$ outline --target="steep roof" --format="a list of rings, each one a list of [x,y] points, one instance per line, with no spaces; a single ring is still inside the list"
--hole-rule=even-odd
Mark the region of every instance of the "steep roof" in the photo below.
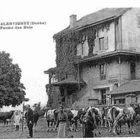
[[[115,18],[119,16],[124,14],[127,11],[131,9],[132,8],[105,8],[103,9],[102,9],[96,12],[94,12],[83,17],[77,21],[75,26],[71,29],[78,29],[94,24],[92,25],[96,24],[100,24],[99,23],[107,21]],[[57,35],[59,33],[64,32],[70,29],[70,26],[67,27],[67,28],[61,31],[54,35]]]
[[[115,94],[119,94],[130,93],[139,92],[140,90],[140,80],[132,80],[122,85],[116,89],[112,91],[109,92],[111,93],[107,93],[113,95]]]
[[[57,67],[52,67],[54,68],[50,68],[47,70],[43,72],[46,74],[56,74],[57,71]]]
[[[117,17],[124,14],[124,13],[130,9],[132,8],[105,8],[103,9],[102,9],[96,12],[90,14],[83,17],[79,20],[78,20],[76,24],[76,28],[78,28],[92,24],[94,24],[108,19]]]

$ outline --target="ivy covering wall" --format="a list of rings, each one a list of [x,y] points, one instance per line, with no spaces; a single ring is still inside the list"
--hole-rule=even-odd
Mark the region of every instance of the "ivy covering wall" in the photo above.
[[[58,80],[60,81],[69,77],[69,76],[73,76],[76,80],[77,79],[77,75],[78,71],[76,70],[78,70],[75,64],[74,63],[78,61],[80,59],[85,59],[77,56],[76,57],[77,51],[77,45],[81,43],[83,43],[85,37],[87,38],[89,49],[88,56],[86,57],[90,57],[94,55],[93,52],[94,47],[95,45],[94,41],[96,37],[96,35],[100,29],[108,28],[112,21],[108,21],[108,22],[94,26],[93,26],[80,30],[72,28],[73,29],[67,29],[60,32],[54,35],[53,37],[56,43],[56,58],[57,70]]]

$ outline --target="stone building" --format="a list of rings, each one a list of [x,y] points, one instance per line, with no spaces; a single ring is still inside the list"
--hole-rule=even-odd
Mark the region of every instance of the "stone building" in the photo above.
[[[78,72],[76,76],[71,75],[66,72],[66,77],[62,79],[58,77],[58,81],[53,83],[52,86],[59,88],[60,94],[64,96],[64,102],[66,106],[71,107],[84,107],[92,105],[103,105],[120,104],[124,104],[128,105],[135,102],[140,102],[140,37],[140,8],[106,8],[83,17],[79,20],[76,19],[76,15],[70,16],[70,25],[65,29],[58,33],[53,36],[56,41],[56,53],[58,53],[61,47],[62,43],[66,41],[63,37],[67,36],[68,40],[67,41],[72,43],[64,47],[68,47],[72,45],[76,48],[75,55],[75,62],[73,59],[73,64]],[[60,63],[56,60],[57,64],[57,68],[61,67]],[[73,31],[77,35],[75,39],[74,39]],[[58,59],[59,55],[60,54],[56,54]],[[77,43],[73,44],[74,40]],[[80,38],[77,42],[78,36]],[[59,48],[57,47],[59,42]]]

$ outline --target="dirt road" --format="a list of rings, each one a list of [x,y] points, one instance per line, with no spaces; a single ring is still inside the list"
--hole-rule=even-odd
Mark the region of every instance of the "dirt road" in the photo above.
[[[20,129],[19,131],[15,131],[15,130],[14,126],[9,125],[7,126],[3,126],[2,122],[1,124],[0,122],[0,139],[15,139],[19,138],[17,139],[27,138],[28,136],[28,129],[26,128],[23,129],[23,132],[21,127],[20,125]],[[35,130],[34,128],[34,138],[56,138],[57,134],[56,130],[55,132],[49,132],[47,131],[48,127],[47,129],[47,124],[45,118],[40,118],[38,122],[38,124],[36,128]],[[135,137],[139,136],[140,138],[140,126],[135,126],[135,134],[128,134],[127,127],[124,126],[122,130],[122,134],[121,135],[117,135],[118,138],[118,136],[121,137]],[[103,128],[101,130],[101,135],[98,135],[98,137],[117,137],[111,133],[109,133],[107,129]],[[70,136],[73,135],[75,139],[76,138],[81,138],[82,136],[82,132],[80,127],[78,132],[68,132],[69,137]]]

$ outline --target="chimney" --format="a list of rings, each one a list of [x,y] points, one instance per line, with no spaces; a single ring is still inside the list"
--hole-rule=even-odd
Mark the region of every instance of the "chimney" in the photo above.
[[[77,15],[74,15],[74,14],[70,16],[70,28],[72,28],[76,25]]]

